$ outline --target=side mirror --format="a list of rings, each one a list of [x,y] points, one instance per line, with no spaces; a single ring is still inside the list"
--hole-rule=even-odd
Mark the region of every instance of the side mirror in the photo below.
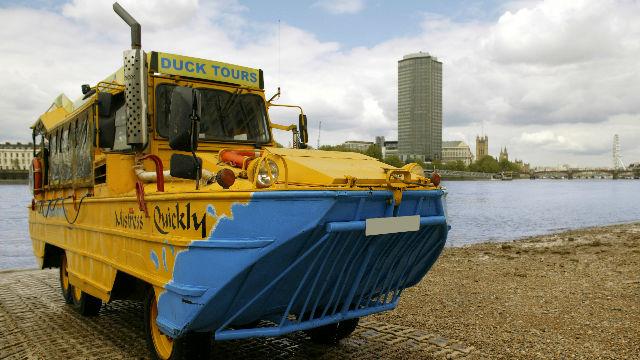
[[[99,142],[99,147],[104,148],[112,149],[114,147],[115,139],[116,127],[115,125],[116,119],[115,115],[110,117],[100,117],[99,120],[98,132]]]
[[[197,104],[195,91],[193,89],[184,87],[175,87],[172,93],[171,97],[170,114],[169,119],[170,127],[169,145],[174,150],[191,152],[197,150],[197,146],[199,129],[194,129],[192,117],[197,115]]]
[[[102,148],[113,148],[115,142],[116,128],[116,114],[118,109],[122,109],[122,105],[124,104],[124,93],[113,94],[106,92],[98,92],[98,113],[99,117],[98,134],[99,146]]]
[[[98,113],[100,117],[108,117],[111,115],[111,111],[113,102],[114,95],[110,93],[106,92],[100,92],[98,95]]]
[[[200,174],[196,173],[202,168],[202,159],[198,157],[197,160],[197,165],[194,156],[179,154],[172,154],[170,161],[170,175],[173,177],[186,179],[197,180],[200,178]]]
[[[304,144],[304,147],[302,145],[301,148],[306,148],[308,141],[307,119],[306,115],[300,114],[299,117],[299,125],[298,127],[300,140],[301,144]]]

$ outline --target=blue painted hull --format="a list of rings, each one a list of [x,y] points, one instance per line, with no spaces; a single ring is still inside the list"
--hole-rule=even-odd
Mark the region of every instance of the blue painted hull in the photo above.
[[[448,231],[441,190],[426,191],[405,191],[400,206],[394,207],[392,193],[388,191],[298,191],[256,192],[249,203],[234,205],[232,219],[222,219],[208,240],[194,241],[188,249],[177,256],[172,280],[159,300],[158,326],[169,335],[175,338],[189,331],[214,331],[217,341],[260,336],[275,336],[395,308],[402,290],[418,283],[434,263],[444,247]],[[420,215],[421,225],[419,231],[370,236],[365,236],[365,220],[371,218]],[[268,319],[268,326],[255,327],[255,322]]]

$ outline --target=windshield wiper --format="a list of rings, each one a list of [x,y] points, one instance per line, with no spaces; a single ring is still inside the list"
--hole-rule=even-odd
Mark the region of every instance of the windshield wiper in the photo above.
[[[235,103],[239,96],[241,90],[239,89],[234,92],[229,99],[225,104],[224,108],[224,112],[221,115],[226,117],[231,108]]]

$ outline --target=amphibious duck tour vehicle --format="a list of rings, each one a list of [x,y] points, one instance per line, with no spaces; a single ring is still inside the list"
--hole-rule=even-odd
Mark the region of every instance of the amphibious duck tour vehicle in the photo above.
[[[115,2],[114,9],[131,28],[132,48],[124,52],[124,66],[96,86],[83,85],[83,98],[73,103],[61,94],[33,126],[34,156],[31,179],[34,195],[29,216],[29,226],[35,254],[41,267],[59,267],[63,299],[83,315],[98,315],[101,304],[117,299],[143,299],[146,336],[151,356],[162,359],[191,358],[209,354],[214,341],[278,335],[304,330],[314,342],[334,343],[350,334],[362,316],[395,308],[403,290],[418,283],[439,256],[448,232],[438,174],[427,177],[416,163],[397,168],[361,154],[307,149],[307,121],[301,107],[279,104],[265,98],[262,70],[161,52],[142,52],[139,24]],[[297,125],[284,126],[270,122],[268,109],[285,105],[300,112]],[[276,147],[273,130],[292,131],[293,148]]]

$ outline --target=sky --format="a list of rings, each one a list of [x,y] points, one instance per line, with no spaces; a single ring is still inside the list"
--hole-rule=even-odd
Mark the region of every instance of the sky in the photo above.
[[[347,140],[371,141],[379,134],[390,140],[397,140],[397,63],[404,55],[420,51],[431,53],[443,62],[443,140],[466,140],[475,154],[475,137],[483,132],[489,137],[489,153],[497,157],[501,147],[507,147],[511,159],[518,158],[535,165],[612,166],[612,143],[614,134],[619,134],[623,162],[640,162],[640,20],[640,2],[631,0],[513,1],[479,0],[443,1],[322,0],[300,1],[185,0],[119,1],[142,25],[142,45],[145,50],[175,53],[264,69],[267,96],[282,88],[281,103],[302,105],[309,118],[309,141],[314,147],[318,139],[318,123],[322,121],[320,144],[337,144]],[[112,1],[90,0],[0,0],[0,141],[30,141],[30,126],[61,92],[74,99],[81,95],[81,84],[95,84],[122,65],[122,51],[129,47],[129,29],[111,9]],[[272,121],[280,123],[296,122],[296,113],[273,112]],[[276,139],[286,144],[290,136],[281,132]]]

